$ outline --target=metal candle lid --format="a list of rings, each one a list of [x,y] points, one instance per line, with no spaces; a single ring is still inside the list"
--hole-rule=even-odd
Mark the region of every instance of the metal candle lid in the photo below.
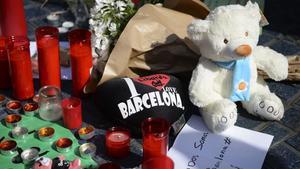
[[[5,140],[1,142],[0,145],[0,152],[4,155],[11,155],[15,153],[17,146],[17,145],[16,141],[12,140]]]
[[[39,107],[37,103],[27,103],[23,106],[24,114],[27,116],[34,116],[36,112],[37,112]]]
[[[28,134],[28,129],[25,127],[20,127],[18,126],[14,128],[11,132],[12,136],[17,139],[21,139],[25,138]]]
[[[6,105],[7,110],[8,110],[13,113],[19,113],[22,107],[21,102],[16,100],[12,100],[6,103]]]
[[[33,161],[39,157],[39,152],[38,150],[34,148],[32,148],[24,150],[21,154],[21,158],[22,158],[24,164],[28,164],[33,162]]]
[[[69,151],[71,149],[73,142],[71,139],[67,138],[59,138],[56,142],[55,144],[56,146],[57,151],[61,153],[65,153]]]
[[[5,119],[6,126],[10,128],[13,128],[19,125],[19,124],[22,119],[21,115],[15,114],[10,114],[12,115],[7,115]]]
[[[78,132],[80,139],[87,140],[93,137],[95,133],[95,130],[93,126],[86,126],[88,127],[83,127],[78,130]]]
[[[92,143],[84,143],[86,144],[82,144],[79,148],[80,156],[83,158],[90,158],[94,156],[95,156],[96,152],[96,146]]]
[[[40,128],[38,131],[38,135],[39,139],[43,141],[46,141],[50,140],[53,136],[55,132],[55,129],[51,127],[42,127],[44,128]]]

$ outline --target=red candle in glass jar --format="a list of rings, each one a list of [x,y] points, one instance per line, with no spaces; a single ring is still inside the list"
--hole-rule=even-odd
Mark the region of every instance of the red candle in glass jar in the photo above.
[[[142,169],[174,169],[174,163],[172,159],[166,156],[158,156],[160,157],[156,157],[146,160],[147,161],[143,161],[142,165]]]
[[[62,103],[63,113],[63,119],[65,127],[66,127],[69,129],[76,129],[81,127],[82,125],[82,117],[81,100],[78,98],[73,97],[69,98],[63,99]]]
[[[23,0],[0,0],[0,23],[2,34],[3,35],[8,37],[9,36],[27,36],[27,29],[25,15]]]
[[[130,151],[130,134],[129,130],[123,128],[117,127],[111,127],[106,133],[106,151],[108,156],[116,158],[120,158],[128,156]]]
[[[29,48],[29,41],[26,37],[20,36],[13,36],[9,37],[8,51],[9,65],[11,77],[11,81],[13,90],[13,97],[19,100],[25,100],[33,97],[34,93],[33,79],[32,75],[32,71],[30,55]]]
[[[90,73],[90,69],[92,66],[92,60],[91,39],[91,34],[88,30],[82,29],[77,29],[75,30],[74,30],[69,33],[70,51],[71,62],[72,76],[72,91],[74,96],[80,96],[83,92],[84,87],[88,81],[89,79]]]
[[[0,80],[0,88],[3,89],[11,87],[11,81],[9,71],[9,65],[7,51],[7,47],[6,49],[7,43],[7,39],[4,37],[0,37],[0,73],[1,71]]]
[[[142,123],[143,144],[143,161],[147,160],[154,157],[164,156],[167,154],[168,146],[170,125],[168,121],[164,119],[160,118],[146,118]]]
[[[46,86],[49,85],[55,86],[59,88],[61,87],[60,69],[59,42],[58,29],[54,27],[46,26],[42,27],[39,27],[36,31],[37,48],[38,56],[39,77],[40,87]]]

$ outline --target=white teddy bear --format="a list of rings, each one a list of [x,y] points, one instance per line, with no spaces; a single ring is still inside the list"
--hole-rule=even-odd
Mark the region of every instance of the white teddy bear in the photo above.
[[[269,77],[277,81],[286,79],[288,74],[288,61],[286,57],[267,47],[257,46],[259,35],[260,24],[261,17],[258,5],[249,1],[246,6],[236,5],[221,6],[211,11],[205,20],[196,19],[188,27],[188,36],[198,48],[201,54],[199,62],[193,73],[190,83],[189,92],[192,103],[201,108],[201,113],[203,118],[209,129],[215,132],[221,132],[234,125],[237,119],[237,108],[234,102],[241,101],[243,106],[249,113],[267,120],[279,120],[283,117],[284,111],[284,107],[281,101],[275,94],[271,92],[263,79],[257,75],[257,68],[266,72]]]

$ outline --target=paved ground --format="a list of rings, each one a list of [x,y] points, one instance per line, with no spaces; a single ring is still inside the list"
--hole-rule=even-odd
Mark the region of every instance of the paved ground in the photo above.
[[[264,169],[300,169],[300,82],[280,82],[268,81],[271,90],[277,94],[284,102],[286,110],[284,118],[279,122],[274,122],[264,121],[248,115],[243,109],[239,108],[240,115],[237,124],[239,126],[274,135],[274,139],[263,166]],[[292,36],[282,34],[277,32],[269,31],[265,31],[264,30],[259,43],[272,48],[286,55],[293,55],[297,54],[300,55],[300,40]],[[25,0],[25,7],[27,15],[29,38],[34,41],[34,29],[39,26],[47,24],[44,19],[52,11],[65,10],[60,6],[48,4],[43,8],[40,8],[40,4],[29,0]],[[72,15],[68,13],[63,15],[62,20],[73,20]],[[95,111],[88,106],[85,106],[86,112]],[[65,92],[68,93],[70,88],[66,87],[69,82],[63,82],[67,85],[65,87]],[[137,142],[137,148],[141,146]],[[66,38],[62,35],[62,39]]]

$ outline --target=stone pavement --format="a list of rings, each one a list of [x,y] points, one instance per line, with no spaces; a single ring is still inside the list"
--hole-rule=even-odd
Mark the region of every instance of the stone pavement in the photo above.
[[[272,92],[274,92],[283,100],[286,110],[284,118],[279,122],[264,121],[255,117],[251,116],[243,109],[239,107],[239,113],[240,113],[237,124],[239,126],[270,134],[274,136],[274,140],[265,160],[263,168],[266,169],[300,169],[300,82],[280,82],[268,81],[268,84]],[[286,55],[300,55],[300,38],[283,34],[276,32],[264,30],[260,38],[259,44],[271,47],[271,48]],[[41,4],[30,0],[25,0],[25,8],[26,10],[29,38],[34,41],[34,30],[39,26],[48,24],[47,23],[44,18],[51,12],[66,10],[62,7],[57,5],[47,4],[44,8],[40,8]],[[72,15],[68,12],[62,16],[61,21],[66,20],[73,20]],[[64,35],[61,40],[66,40]]]

